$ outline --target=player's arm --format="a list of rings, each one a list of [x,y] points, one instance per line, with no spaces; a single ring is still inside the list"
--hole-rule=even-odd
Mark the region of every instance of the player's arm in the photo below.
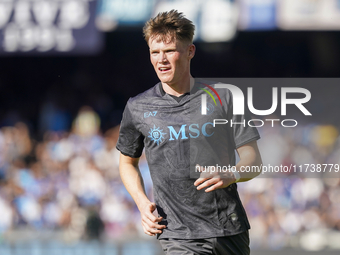
[[[138,166],[139,158],[133,158],[126,156],[121,153],[119,166],[120,174],[122,181],[127,190],[130,194],[134,200],[141,214],[142,221],[142,225],[145,233],[151,236],[162,232],[161,230],[167,226],[157,224],[162,220],[162,217],[155,217],[152,213],[156,208],[156,204],[151,202],[147,197],[145,193],[144,184],[140,171]]]
[[[227,187],[231,184],[236,182],[242,182],[250,180],[254,178],[261,173],[262,160],[256,141],[253,141],[237,148],[238,155],[239,153],[240,160],[236,166],[237,173],[235,175],[232,171],[221,173],[216,172],[212,173],[207,173],[201,174],[201,177],[196,180],[194,184],[199,191],[204,188],[208,188],[204,191],[209,192],[221,188]],[[248,167],[252,167],[255,171],[244,171]],[[237,181],[236,176],[240,177]]]
[[[253,141],[240,147],[237,150],[240,160],[236,166],[236,169],[240,176],[240,179],[236,182],[242,182],[250,180],[254,178],[259,175],[262,171],[262,159],[256,141]],[[254,170],[251,171],[245,171],[247,167]]]

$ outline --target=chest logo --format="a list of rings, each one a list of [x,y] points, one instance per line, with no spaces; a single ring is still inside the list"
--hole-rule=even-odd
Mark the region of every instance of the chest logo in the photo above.
[[[154,127],[150,129],[149,134],[149,136],[147,137],[151,138],[151,142],[152,141],[158,145],[159,145],[159,143],[163,142],[164,136],[165,135],[167,134],[162,132],[163,130],[158,127],[156,128],[154,124]]]
[[[144,118],[153,117],[155,117],[157,113],[157,111],[154,111],[150,112],[145,112],[144,114]]]

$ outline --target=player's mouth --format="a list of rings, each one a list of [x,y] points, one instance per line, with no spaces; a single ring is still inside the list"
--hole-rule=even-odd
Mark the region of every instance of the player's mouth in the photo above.
[[[170,71],[171,68],[169,67],[161,67],[157,69],[162,73],[165,73],[169,71]]]

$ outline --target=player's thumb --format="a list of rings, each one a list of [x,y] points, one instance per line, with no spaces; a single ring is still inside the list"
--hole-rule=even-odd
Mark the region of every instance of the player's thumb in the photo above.
[[[149,207],[151,212],[153,212],[156,208],[156,204],[154,203],[150,203]]]

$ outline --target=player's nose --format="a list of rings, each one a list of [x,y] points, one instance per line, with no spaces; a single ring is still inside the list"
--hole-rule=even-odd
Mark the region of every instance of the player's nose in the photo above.
[[[159,56],[157,57],[159,57],[158,60],[159,63],[163,63],[167,61],[166,54],[164,52],[160,52]]]

